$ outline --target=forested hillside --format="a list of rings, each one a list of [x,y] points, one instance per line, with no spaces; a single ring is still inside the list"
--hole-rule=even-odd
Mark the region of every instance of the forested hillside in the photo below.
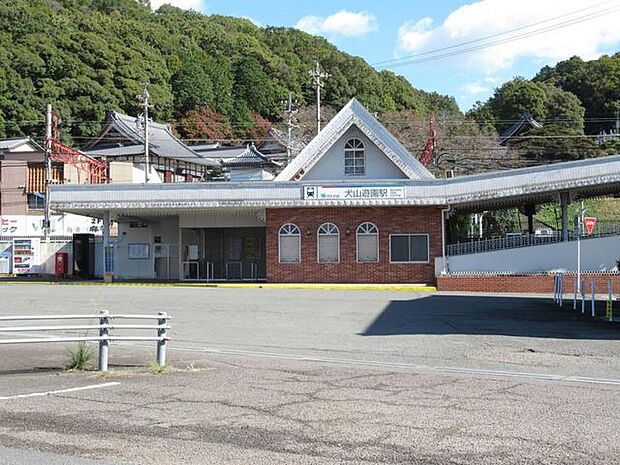
[[[183,134],[185,125],[192,126],[195,136],[196,122],[207,119],[217,124],[202,126],[212,138],[220,133],[242,137],[254,126],[268,119],[274,122],[281,114],[281,103],[291,91],[302,104],[311,102],[313,93],[308,74],[316,59],[332,77],[327,80],[324,95],[324,105],[338,108],[354,95],[371,110],[379,112],[409,110],[422,115],[432,110],[459,113],[453,98],[414,89],[405,79],[387,71],[377,72],[361,59],[342,52],[324,39],[289,28],[259,28],[246,19],[203,15],[166,6],[153,13],[145,0],[1,0],[0,5],[0,136],[37,135],[42,133],[42,113],[48,101],[62,117],[65,137],[70,134],[75,144],[98,131],[106,111],[112,109],[134,114],[141,112],[135,95],[141,93],[142,83],[148,83],[154,107],[153,116],[158,121],[176,121],[177,130]]]
[[[510,145],[531,158],[549,160],[581,158],[618,153],[620,146],[616,141],[600,147],[594,143],[595,137],[600,131],[608,132],[615,126],[616,116],[620,108],[620,52],[612,56],[604,56],[594,61],[584,61],[577,57],[560,62],[555,67],[544,67],[531,81],[520,77],[505,83],[494,91],[494,95],[484,103],[479,102],[470,113],[481,125],[492,127],[501,132],[518,120],[522,112],[529,112],[543,127],[529,131],[525,138],[517,139]]]

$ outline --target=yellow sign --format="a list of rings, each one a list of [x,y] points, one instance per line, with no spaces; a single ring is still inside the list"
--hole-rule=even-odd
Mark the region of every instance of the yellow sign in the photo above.
[[[606,318],[608,321],[612,321],[613,319],[613,302],[612,300],[608,300],[606,303]]]

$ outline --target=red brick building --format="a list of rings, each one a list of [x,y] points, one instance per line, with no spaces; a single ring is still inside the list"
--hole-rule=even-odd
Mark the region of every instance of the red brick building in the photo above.
[[[245,182],[203,182],[176,184],[119,184],[72,186],[54,186],[51,190],[51,203],[54,210],[104,218],[104,232],[111,219],[118,222],[119,237],[114,240],[104,233],[106,272],[122,278],[204,281],[244,281],[342,283],[437,283],[437,277],[448,274],[445,227],[446,219],[456,211],[469,212],[526,205],[559,202],[562,208],[563,237],[568,234],[568,205],[574,198],[618,192],[620,184],[620,156],[445,179],[437,179],[410,153],[357,100],[351,100],[273,181]]]

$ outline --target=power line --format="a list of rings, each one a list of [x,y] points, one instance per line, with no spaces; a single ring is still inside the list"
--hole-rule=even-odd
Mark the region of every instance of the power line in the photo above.
[[[448,46],[430,50],[406,56],[378,62],[371,64],[373,66],[377,66],[400,61],[416,57],[418,57],[456,48],[487,40],[492,38],[501,36],[522,30],[552,21],[576,14],[584,11],[591,10],[600,6],[614,2],[610,0],[588,7],[576,10],[557,16],[532,23],[508,30],[471,40]]]
[[[583,16],[551,26],[532,31],[504,39],[472,47],[441,54],[415,59],[406,60],[383,67],[385,68],[396,68],[413,64],[418,64],[461,55],[504,44],[560,29],[584,22],[592,20],[605,15],[620,11],[619,7],[614,7],[609,9]]]

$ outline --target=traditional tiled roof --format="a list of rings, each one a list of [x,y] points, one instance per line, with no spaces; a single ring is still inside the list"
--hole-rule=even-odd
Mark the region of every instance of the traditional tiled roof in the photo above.
[[[246,148],[242,152],[235,156],[220,159],[222,164],[229,167],[269,167],[278,168],[282,165],[269,159],[265,156],[252,144],[245,147]]]
[[[434,177],[417,159],[410,154],[386,128],[355,99],[352,99],[323,129],[276,178],[276,181],[288,181],[301,179],[342,136],[353,124],[360,130],[410,179],[433,179]]]
[[[500,137],[500,145],[506,145],[511,138],[523,131],[524,127],[528,126],[532,128],[540,128],[543,126],[535,120],[531,114],[527,112],[522,112],[520,120],[515,123],[509,128],[502,133]]]
[[[144,137],[143,130],[137,118],[115,112],[109,112],[107,118],[107,124],[99,135],[87,144],[84,151],[92,156],[102,155],[115,156],[137,155],[143,152]],[[156,156],[207,166],[219,166],[219,163],[196,152],[176,138],[168,125],[154,122],[149,122],[149,148]],[[111,135],[116,133],[120,134],[115,141]]]

